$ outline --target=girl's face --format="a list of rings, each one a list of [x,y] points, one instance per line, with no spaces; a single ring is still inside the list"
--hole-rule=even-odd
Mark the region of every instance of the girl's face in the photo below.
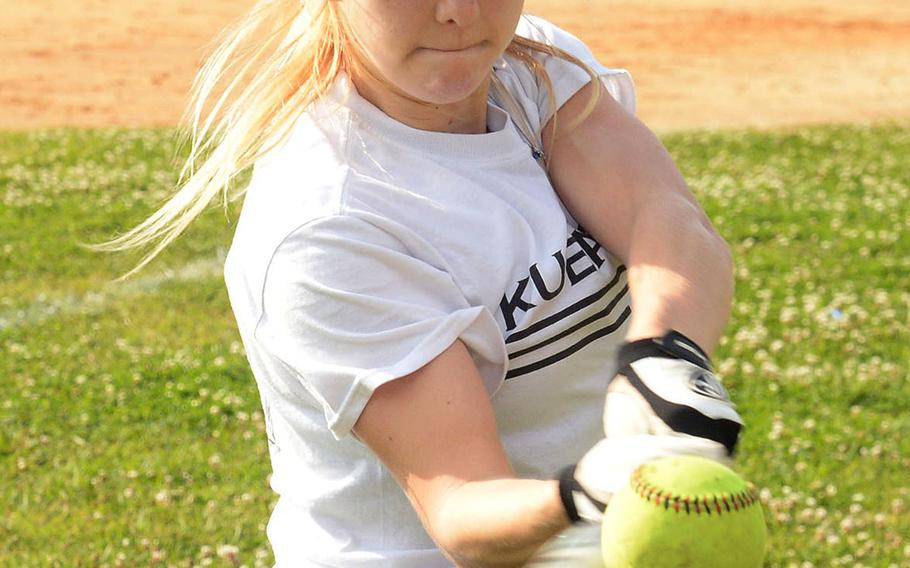
[[[523,7],[523,0],[336,0],[350,30],[366,53],[362,54],[374,73],[408,96],[418,100],[439,105],[448,105],[465,100],[486,86],[492,66],[511,41]]]

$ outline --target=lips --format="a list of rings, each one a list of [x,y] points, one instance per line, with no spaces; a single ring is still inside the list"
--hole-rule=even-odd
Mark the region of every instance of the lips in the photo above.
[[[485,42],[480,42],[459,47],[428,47],[422,48],[427,50],[432,51],[447,53],[451,53],[464,52],[473,50],[481,48]]]
[[[468,47],[452,48],[429,48],[435,51],[448,52],[453,52],[464,51],[477,46],[466,46]]]

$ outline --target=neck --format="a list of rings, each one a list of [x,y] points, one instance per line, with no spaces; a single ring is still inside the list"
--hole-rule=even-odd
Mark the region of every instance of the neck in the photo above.
[[[488,78],[474,93],[467,98],[453,103],[437,104],[418,101],[392,89],[370,77],[360,76],[352,76],[352,80],[359,94],[390,117],[413,128],[429,131],[465,134],[481,134],[487,132],[487,101],[490,82]]]

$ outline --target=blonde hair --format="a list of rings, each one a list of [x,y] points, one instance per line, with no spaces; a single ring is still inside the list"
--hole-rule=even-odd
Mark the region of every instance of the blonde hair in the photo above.
[[[94,250],[112,252],[147,246],[152,247],[134,268],[118,279],[123,280],[138,272],[175,240],[219,193],[224,207],[243,196],[247,188],[235,188],[236,177],[285,139],[297,118],[329,89],[339,74],[356,66],[356,42],[351,40],[332,0],[260,0],[251,11],[215,38],[216,47],[195,77],[178,132],[179,143],[189,145],[189,153],[180,172],[176,194],[140,224],[111,240],[91,246]],[[553,86],[542,64],[532,56],[532,52],[544,53],[570,61],[584,69],[596,80],[597,74],[576,57],[554,46],[515,36],[505,52],[529,67],[543,81],[552,96]],[[577,124],[588,115],[601,95],[600,82],[595,80],[595,91]],[[524,137],[540,142],[541,133],[523,130]],[[555,97],[550,96],[550,115],[555,118]]]

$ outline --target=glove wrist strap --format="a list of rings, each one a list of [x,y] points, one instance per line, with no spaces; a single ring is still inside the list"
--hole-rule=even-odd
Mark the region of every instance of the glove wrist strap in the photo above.
[[[624,343],[619,350],[618,358],[619,368],[624,367],[637,360],[648,357],[658,357],[682,359],[705,369],[711,372],[711,365],[710,358],[700,346],[682,333],[675,330],[671,330],[661,337],[647,338]]]
[[[582,520],[578,513],[573,495],[574,487],[576,483],[574,477],[576,465],[574,464],[562,470],[558,478],[559,484],[559,495],[564,509],[569,520],[574,524],[580,523]]]

